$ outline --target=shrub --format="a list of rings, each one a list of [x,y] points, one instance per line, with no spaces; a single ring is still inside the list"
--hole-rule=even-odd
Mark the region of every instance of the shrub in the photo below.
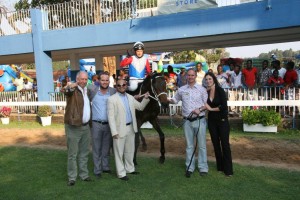
[[[51,107],[49,106],[43,105],[45,106],[39,106],[37,114],[39,117],[44,117],[51,116]]]
[[[266,108],[262,108],[254,110],[247,107],[242,111],[242,115],[243,123],[250,125],[261,123],[263,126],[270,126],[274,125],[276,126],[280,125],[281,121],[281,115],[278,113],[273,109],[269,110]]]

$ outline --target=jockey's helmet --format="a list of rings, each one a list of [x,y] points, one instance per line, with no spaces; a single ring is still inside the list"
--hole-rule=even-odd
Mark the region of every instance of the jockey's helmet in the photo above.
[[[143,43],[139,41],[140,42],[136,42],[133,46],[134,51],[140,50],[144,50],[144,44]]]

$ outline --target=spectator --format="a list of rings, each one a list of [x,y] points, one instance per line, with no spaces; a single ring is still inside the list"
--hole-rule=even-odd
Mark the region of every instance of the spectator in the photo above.
[[[297,86],[297,77],[298,79],[297,73],[294,69],[295,63],[293,61],[289,61],[286,66],[287,71],[286,72],[284,77],[285,87],[285,99],[288,100],[293,100],[295,99],[294,92],[293,88]]]
[[[205,76],[205,73],[202,69],[202,63],[200,62],[198,63],[197,63],[196,67],[197,75],[196,82],[201,85],[202,85],[204,76]]]
[[[127,73],[126,73],[125,69],[120,69],[119,73],[118,80],[122,79],[128,81],[128,77],[129,78]]]
[[[246,67],[246,68],[242,70],[242,81],[245,87],[246,87],[251,90],[254,88],[257,82],[257,68],[253,67],[252,64],[252,60],[247,60]]]
[[[248,88],[247,93],[247,98],[250,100],[257,99],[257,91],[253,88],[256,86],[257,82],[257,68],[253,67],[252,64],[252,60],[247,60],[246,64],[246,68],[242,70],[242,82],[245,87]]]
[[[94,164],[94,173],[96,177],[100,178],[102,173],[111,173],[109,162],[109,154],[111,147],[112,142],[112,138],[110,130],[108,123],[107,108],[107,99],[112,95],[116,93],[116,89],[109,87],[109,75],[106,71],[99,74],[100,80],[100,85],[88,85],[89,97],[92,104],[92,126],[91,130],[92,140],[93,158]]]
[[[280,65],[281,65],[280,61],[278,60],[274,60],[274,62],[273,60],[271,64],[273,68],[273,70],[277,69],[280,77],[283,78],[284,78],[285,72],[286,74],[286,69],[281,67]]]
[[[298,77],[297,73],[294,69],[295,63],[293,61],[289,61],[286,66],[287,71],[286,72],[284,76],[285,88],[286,89],[297,86],[297,81]]]
[[[297,85],[299,89],[300,85],[300,65],[299,63],[298,68],[295,69],[297,73]]]
[[[114,74],[110,76],[109,77],[109,87],[114,88],[115,86],[115,74]]]
[[[87,89],[86,87],[88,78],[88,74],[83,71],[79,71],[76,77],[76,83],[73,83],[63,88],[63,92],[64,92],[66,96],[67,101],[64,119],[66,136],[67,138],[68,160],[67,168],[68,174],[68,186],[74,186],[77,178],[77,166],[79,166],[79,176],[83,181],[88,182],[93,181],[89,176],[88,166],[87,168],[88,160],[90,139],[90,129],[89,125],[91,117],[91,105],[87,93]]]
[[[177,78],[177,74],[173,71],[173,67],[170,65],[168,65],[167,69],[169,76],[169,82],[173,84],[174,88],[176,89]]]
[[[21,91],[23,88],[24,81],[22,76],[21,78],[20,72],[17,72],[17,79],[16,77],[13,84],[15,84],[13,85],[17,87],[17,91]]]
[[[262,63],[262,72],[261,72],[259,77],[259,81],[258,81],[260,86],[263,87],[267,85],[268,78],[269,79],[272,75],[272,71],[269,67],[268,64],[270,63],[266,60],[265,59]]]
[[[117,81],[117,93],[109,97],[107,103],[107,107],[108,119],[109,125],[113,139],[113,145],[117,175],[119,179],[124,181],[128,181],[129,179],[126,174],[127,173],[136,175],[140,173],[135,171],[135,167],[133,162],[134,152],[135,144],[134,146],[135,137],[135,133],[138,131],[136,119],[136,109],[143,110],[149,102],[149,94],[147,91],[142,102],[138,102],[134,97],[126,93],[127,88],[128,86],[126,80],[121,79]]]
[[[167,89],[170,91],[175,91],[176,89],[176,87],[171,80],[168,72],[164,72],[164,78],[166,82]]]
[[[241,93],[242,84],[241,77],[242,79],[242,74],[240,70],[240,66],[239,65],[235,65],[234,70],[232,71],[234,71],[230,77],[231,81],[230,80],[231,88],[233,88],[234,89],[229,90],[229,99],[230,101],[234,101],[239,100],[237,101],[242,101],[242,94],[244,93]],[[239,106],[237,107],[231,106],[230,109],[233,113],[234,112],[238,111],[237,112],[241,110]]]
[[[182,67],[179,75],[177,81],[177,86],[179,87],[183,86],[187,84],[187,75],[185,69],[186,71],[185,67]]]
[[[182,111],[183,119],[186,120],[183,126],[186,142],[186,163],[185,161],[186,169],[186,173],[185,175],[188,179],[195,170],[195,157],[193,153],[194,149],[194,140],[196,137],[198,144],[198,164],[197,166],[201,176],[206,176],[208,173],[207,157],[206,144],[206,124],[205,113],[204,108],[207,101],[207,93],[205,88],[197,83],[196,80],[197,73],[195,69],[191,68],[187,70],[187,85],[179,88],[173,99],[169,99],[169,102],[174,104],[182,100]]]
[[[100,86],[99,80],[99,76],[96,74],[92,76],[92,85],[99,86]]]
[[[222,66],[220,65],[218,65],[217,69],[218,75],[217,73],[216,77],[219,83],[222,88],[229,88],[230,84],[230,80],[227,74],[228,73],[223,72]]]
[[[268,85],[272,87],[272,88],[269,95],[272,98],[276,98],[277,100],[280,96],[280,89],[279,87],[283,86],[284,82],[284,81],[279,75],[279,73],[277,69],[273,71],[273,75],[268,79]]]
[[[33,83],[29,82],[27,78],[24,78],[23,89],[21,90],[25,91],[29,91],[32,90],[33,85],[31,84]]]
[[[37,79],[35,78],[33,78],[32,88],[33,92],[37,92]]]

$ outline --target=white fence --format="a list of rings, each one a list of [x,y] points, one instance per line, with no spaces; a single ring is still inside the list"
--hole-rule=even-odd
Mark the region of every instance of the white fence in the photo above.
[[[298,107],[300,107],[300,102],[299,98],[300,94],[300,90],[297,88],[292,88],[288,90],[283,90],[283,88],[278,88],[269,87],[267,88],[261,88],[253,90],[241,89],[226,89],[228,96],[228,104],[229,114],[239,117],[241,116],[241,113],[244,107],[257,107],[264,106],[273,107],[284,116],[295,116],[298,111]],[[65,108],[66,104],[66,100],[64,94],[57,92],[49,93],[50,97],[50,102],[38,102],[37,93],[29,91],[30,92],[0,92],[0,106],[8,106],[12,108],[12,112],[17,113],[36,113],[38,105],[49,105],[53,107],[53,112],[58,113],[64,113]],[[161,115],[181,115],[181,103],[180,101],[177,105],[171,104],[168,108],[161,107]],[[169,97],[173,97],[176,92],[169,92]]]

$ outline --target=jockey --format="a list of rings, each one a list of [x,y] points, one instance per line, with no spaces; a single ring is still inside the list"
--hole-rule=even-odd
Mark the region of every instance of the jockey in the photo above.
[[[149,75],[151,71],[150,69],[150,65],[148,60],[144,55],[144,44],[141,42],[137,42],[133,45],[133,49],[136,55],[130,56],[128,52],[128,54],[126,58],[121,61],[120,66],[120,67],[124,67],[128,65],[129,65],[129,77],[130,77],[128,89],[130,91],[134,91],[138,88],[138,83],[143,81],[145,74]]]

